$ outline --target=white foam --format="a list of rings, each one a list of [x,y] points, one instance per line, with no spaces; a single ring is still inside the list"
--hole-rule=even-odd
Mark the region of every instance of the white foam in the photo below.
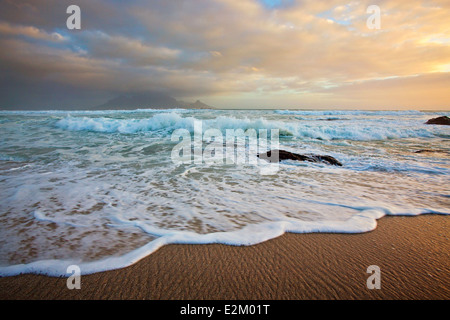
[[[367,209],[345,221],[317,221],[313,222],[292,220],[271,222],[248,226],[240,230],[231,232],[219,232],[202,235],[191,232],[172,232],[153,241],[120,257],[109,257],[95,262],[83,262],[79,260],[43,260],[30,263],[0,267],[0,276],[12,276],[26,273],[43,274],[56,277],[67,276],[67,267],[74,264],[79,266],[83,275],[123,268],[132,265],[167,244],[204,244],[219,243],[237,246],[247,246],[257,244],[278,237],[287,232],[296,233],[361,233],[374,230],[377,225],[376,221],[385,215],[384,210]],[[429,213],[429,209],[421,212],[410,213],[406,215],[418,215],[422,213]]]
[[[323,116],[346,115],[352,115],[375,116],[380,116],[393,115],[397,116],[408,115],[422,115],[425,113],[420,111],[415,110],[395,111],[383,111],[349,110],[275,110],[275,113],[285,115],[296,115],[319,116]]]
[[[194,121],[202,121],[203,131],[212,128],[221,130],[225,134],[226,129],[253,129],[257,130],[262,129],[279,129],[281,136],[292,136],[305,139],[367,141],[406,138],[422,138],[433,137],[439,134],[447,132],[445,128],[436,128],[436,126],[426,126],[419,122],[400,123],[395,121],[386,121],[380,120],[374,123],[362,123],[356,122],[351,124],[345,123],[334,123],[300,122],[272,120],[267,120],[263,118],[252,119],[248,118],[240,118],[225,116],[219,116],[214,119],[202,119],[191,117],[183,117],[177,113],[159,113],[150,118],[140,119],[125,119],[85,117],[74,117],[70,116],[57,121],[56,126],[62,129],[74,131],[88,131],[108,133],[123,133],[152,132],[161,130],[172,131],[176,129],[183,128],[193,132]]]
[[[0,275],[13,275],[21,273],[40,273],[56,276],[66,276],[66,267],[76,263],[85,274],[120,268],[130,265],[169,243],[222,243],[232,245],[251,245],[277,237],[286,232],[306,233],[317,232],[353,233],[366,232],[376,228],[376,220],[386,215],[449,214],[448,190],[450,166],[447,158],[434,155],[416,155],[411,151],[418,148],[444,148],[440,134],[448,132],[448,128],[423,125],[421,114],[376,119],[376,115],[355,115],[357,119],[338,121],[296,120],[270,111],[237,112],[208,110],[191,112],[117,113],[44,114],[41,118],[14,116],[7,126],[0,126],[0,133],[7,132],[8,137],[0,147],[0,154],[27,157],[27,165],[18,170],[11,171],[17,164],[4,161],[0,173],[0,209],[2,213],[1,238],[7,245],[0,247]],[[195,120],[202,120],[203,130],[218,128],[223,132],[227,129],[280,129],[286,134],[281,138],[280,148],[299,153],[330,154],[343,163],[343,167],[284,161],[273,171],[269,165],[262,168],[243,161],[235,165],[219,164],[173,164],[170,158],[173,143],[170,139],[171,132],[178,128],[188,129],[192,134]],[[237,158],[245,160],[245,146],[237,144]]]
[[[7,155],[3,154],[0,154],[0,161],[4,161],[17,162],[22,162],[26,161],[26,159],[22,157],[12,156]]]
[[[85,131],[104,132],[111,133],[115,132],[124,133],[134,133],[142,131],[155,131],[163,129],[174,129],[179,127],[192,126],[192,119],[183,120],[177,113],[165,113],[163,114],[158,114],[149,119],[122,119],[106,118],[76,117],[70,116],[60,120],[55,124],[60,128],[73,131]]]

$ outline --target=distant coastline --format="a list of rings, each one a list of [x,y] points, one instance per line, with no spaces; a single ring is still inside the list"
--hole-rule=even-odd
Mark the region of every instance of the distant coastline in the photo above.
[[[204,103],[198,99],[194,102],[189,102],[178,100],[165,93],[156,91],[149,91],[141,93],[135,93],[123,94],[110,99],[103,103],[87,107],[81,107],[55,106],[55,102],[47,102],[48,108],[43,106],[46,102],[40,102],[37,107],[32,106],[28,107],[18,106],[9,106],[11,107],[0,106],[0,110],[5,111],[52,111],[56,110],[69,111],[88,111],[111,110],[126,110],[149,109],[217,109]]]

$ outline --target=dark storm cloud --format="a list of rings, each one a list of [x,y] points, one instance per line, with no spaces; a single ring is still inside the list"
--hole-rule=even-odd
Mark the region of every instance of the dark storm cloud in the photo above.
[[[209,97],[215,105],[223,106],[222,101],[245,99],[259,101],[271,96],[276,105],[297,106],[306,101],[309,107],[329,105],[334,99],[344,106],[354,106],[365,94],[382,103],[390,99],[395,105],[396,93],[381,99],[372,93],[385,81],[394,78],[414,90],[433,73],[448,73],[450,69],[450,47],[448,15],[448,6],[442,1],[427,2],[426,6],[420,0],[378,1],[386,16],[381,30],[368,30],[366,24],[366,9],[371,1],[309,1],[229,0],[77,1],[82,13],[82,30],[67,30],[66,25],[66,9],[73,1],[39,0],[33,1],[7,0],[0,3],[0,108],[31,107],[44,104],[53,105],[53,101],[78,107],[95,105],[99,100],[125,92],[141,92],[149,90],[163,90],[178,98],[193,97]],[[433,90],[433,105],[427,103],[425,93],[420,97],[415,96],[414,102],[421,101],[424,107],[432,107],[440,101],[449,101],[448,90]],[[419,74],[415,81],[400,81]],[[348,88],[360,88],[356,93]]]

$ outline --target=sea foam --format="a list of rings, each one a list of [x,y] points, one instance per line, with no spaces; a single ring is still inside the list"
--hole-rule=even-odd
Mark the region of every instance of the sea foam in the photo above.
[[[86,262],[79,260],[42,260],[26,264],[22,264],[0,267],[0,276],[12,276],[26,273],[41,274],[58,277],[71,275],[66,271],[70,265],[79,265],[82,275],[124,268],[133,264],[146,257],[166,244],[206,244],[219,243],[236,246],[247,246],[257,244],[278,237],[287,232],[296,233],[361,233],[374,230],[377,225],[376,220],[386,215],[383,211],[368,208],[360,214],[354,216],[345,222],[339,221],[313,222],[288,220],[248,226],[238,231],[213,233],[201,235],[190,232],[173,232],[119,257],[109,257],[98,261]],[[430,213],[426,210],[415,214]]]
[[[387,121],[379,120],[374,123],[360,123],[356,121],[350,125],[348,122],[332,123],[326,123],[314,121],[291,121],[269,120],[262,118],[255,119],[220,116],[214,119],[201,119],[190,116],[184,117],[176,112],[157,114],[149,118],[139,119],[120,119],[100,117],[96,118],[90,117],[76,117],[70,116],[57,121],[56,126],[61,129],[75,131],[88,131],[106,133],[123,133],[130,134],[142,132],[153,132],[161,130],[170,132],[182,128],[193,132],[195,121],[201,122],[204,130],[212,128],[221,130],[224,134],[226,129],[240,129],[244,130],[253,129],[257,131],[261,129],[280,129],[280,135],[300,138],[324,140],[350,140],[361,141],[406,138],[427,138],[443,132],[443,129],[422,125],[418,122],[410,121],[406,123],[400,123],[396,121]]]
[[[251,245],[275,238],[287,232],[301,233],[322,232],[353,233],[367,232],[376,228],[377,220],[386,215],[450,214],[448,189],[450,169],[446,143],[449,128],[442,126],[426,126],[423,120],[435,114],[416,112],[317,111],[311,112],[195,110],[159,110],[154,112],[82,112],[2,113],[0,132],[4,140],[0,147],[0,214],[0,275],[7,276],[23,273],[40,273],[55,276],[66,276],[67,266],[74,264],[80,266],[82,275],[125,267],[134,263],[169,243]],[[343,163],[343,168],[317,163],[282,161],[278,171],[262,175],[259,167],[245,162],[233,164],[177,164],[171,161],[171,152],[174,146],[171,135],[175,129],[186,129],[193,133],[195,122],[201,122],[203,129],[218,129],[225,134],[227,129],[280,129],[280,148],[293,152],[331,155]],[[241,146],[235,151],[239,157],[252,156]],[[420,149],[442,150],[441,153],[414,153]],[[324,121],[325,116],[339,119]]]

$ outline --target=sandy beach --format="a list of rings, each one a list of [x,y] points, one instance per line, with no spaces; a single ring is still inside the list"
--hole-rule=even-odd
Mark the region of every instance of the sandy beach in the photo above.
[[[424,215],[415,217],[385,217],[379,220],[377,230],[362,234],[286,234],[281,237],[256,245],[247,247],[237,247],[219,244],[203,245],[168,245],[128,268],[82,276],[81,290],[69,290],[66,286],[66,278],[55,278],[39,275],[24,275],[0,278],[0,299],[222,299],[226,300],[243,299],[268,299],[272,300],[305,299],[450,299],[450,255],[449,231],[450,221],[447,216]],[[366,271],[369,265],[378,265],[381,270],[381,290],[369,290],[365,284],[369,275]]]

